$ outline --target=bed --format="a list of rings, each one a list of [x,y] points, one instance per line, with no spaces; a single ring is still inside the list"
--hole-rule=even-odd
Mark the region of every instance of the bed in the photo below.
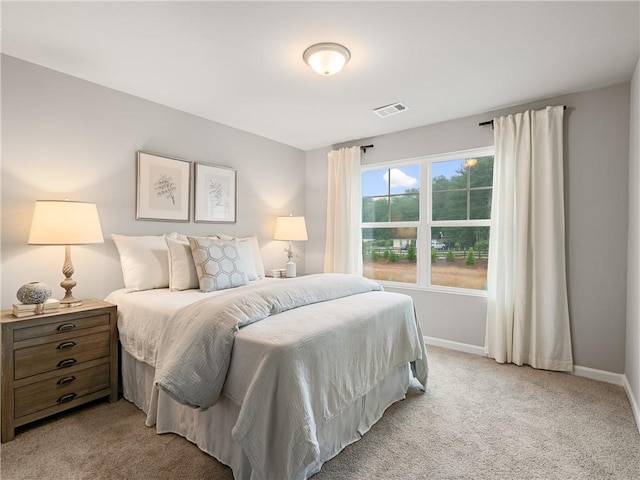
[[[136,291],[126,288],[112,292],[106,300],[118,305],[118,327],[122,349],[121,364],[124,397],[147,413],[146,424],[160,433],[178,433],[232,469],[235,479],[306,479],[321,469],[321,465],[369,430],[391,404],[404,398],[413,376],[425,388],[428,372],[427,355],[410,296],[383,291],[376,283],[353,275],[321,274],[289,279],[258,278],[234,288],[204,292],[198,289],[153,288]]]

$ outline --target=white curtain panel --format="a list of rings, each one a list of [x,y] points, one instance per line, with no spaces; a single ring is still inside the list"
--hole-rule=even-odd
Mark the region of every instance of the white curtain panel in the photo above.
[[[485,350],[490,357],[501,363],[528,364],[535,368],[570,372],[573,368],[566,281],[563,176],[563,106],[554,106],[538,111],[531,111],[494,119],[495,155],[488,276],[488,297]]]
[[[362,275],[362,241],[361,222],[362,210],[360,162],[361,156],[360,146],[349,147],[328,152],[328,173],[327,218],[324,269],[324,273],[346,273]]]

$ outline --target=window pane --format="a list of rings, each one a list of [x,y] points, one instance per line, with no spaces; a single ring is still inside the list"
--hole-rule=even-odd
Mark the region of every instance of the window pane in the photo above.
[[[491,187],[493,180],[493,156],[488,156],[486,157],[478,157],[475,165],[469,167],[470,181],[470,187]]]
[[[490,219],[491,190],[493,175],[493,155],[475,158],[432,163],[432,183],[433,187],[432,200],[432,219],[436,221],[449,220]]]
[[[362,173],[363,205],[363,222],[415,221],[419,220],[420,165],[416,164],[388,169],[383,169]],[[388,208],[391,203],[391,210]]]
[[[382,170],[368,171],[362,173],[362,195],[365,197],[373,196],[388,195],[389,191],[388,184],[386,177],[388,170],[383,168]]]
[[[389,201],[388,197],[374,197],[372,198],[363,198],[363,207],[362,218],[363,222],[385,222],[389,221]]]
[[[385,180],[390,179],[390,194],[415,193],[419,192],[419,182],[420,176],[419,165],[412,165],[396,168],[391,168],[384,176]]]
[[[450,160],[452,161],[432,162],[432,183],[434,191],[467,188],[466,171],[464,164],[464,160]]]
[[[417,247],[416,243],[417,235],[417,228],[412,227],[406,228],[363,228],[363,256],[364,276],[371,279],[410,283],[417,283]]]
[[[432,220],[467,220],[467,193],[466,189],[461,191],[443,191],[433,192],[432,199]]]
[[[470,219],[490,219],[491,207],[491,201],[492,189],[482,189],[480,190],[470,190]]]
[[[391,221],[419,221],[419,194],[409,194],[407,195],[399,195],[391,197]]]
[[[489,227],[442,227],[440,228],[432,228],[431,235],[431,281],[433,285],[486,290],[489,237]]]

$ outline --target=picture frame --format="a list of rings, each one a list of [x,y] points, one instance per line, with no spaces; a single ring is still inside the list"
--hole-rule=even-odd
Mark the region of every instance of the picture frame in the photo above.
[[[191,162],[184,160],[148,152],[137,151],[136,220],[172,221],[177,222],[189,222],[191,206],[190,202],[191,194]]]
[[[237,223],[237,171],[232,168],[199,163],[194,163],[195,188],[194,217],[194,222],[211,223]]]

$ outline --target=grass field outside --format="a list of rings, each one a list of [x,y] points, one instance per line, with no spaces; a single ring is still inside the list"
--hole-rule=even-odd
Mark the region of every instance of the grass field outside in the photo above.
[[[464,257],[457,258],[452,263],[443,258],[438,257],[432,265],[432,279],[431,284],[435,286],[446,286],[484,290],[486,285],[487,271],[487,258],[476,260],[476,264],[471,266],[465,264]],[[378,280],[411,283],[417,283],[417,267],[415,262],[409,262],[405,260],[400,260],[396,262],[391,262],[385,259],[378,259],[374,261],[364,258],[364,277]]]

